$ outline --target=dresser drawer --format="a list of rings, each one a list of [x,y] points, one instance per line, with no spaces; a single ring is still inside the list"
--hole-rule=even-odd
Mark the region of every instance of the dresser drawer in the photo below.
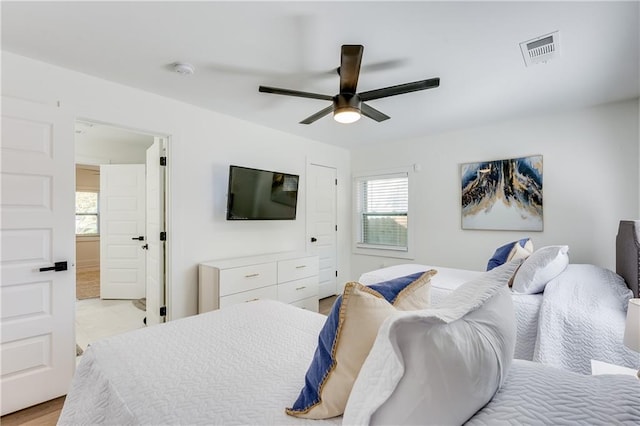
[[[275,285],[273,286],[265,287],[257,289],[234,294],[226,296],[220,298],[220,309],[236,304],[262,299],[268,299],[277,300],[277,289]]]
[[[295,302],[291,303],[292,306],[296,306],[297,307],[315,312],[319,312],[319,301],[317,297],[317,296],[305,299]]]
[[[270,263],[266,263],[220,270],[219,276],[220,296],[226,296],[232,294],[246,291],[277,284],[277,267],[275,262]]]
[[[286,282],[317,275],[319,270],[318,257],[312,256],[310,257],[305,257],[287,260],[279,261],[277,266],[278,270],[278,282]]]
[[[295,301],[312,297],[318,297],[318,280],[316,275],[312,277],[306,278],[299,280],[292,281],[278,285],[278,300],[279,300],[285,303],[290,303]]]

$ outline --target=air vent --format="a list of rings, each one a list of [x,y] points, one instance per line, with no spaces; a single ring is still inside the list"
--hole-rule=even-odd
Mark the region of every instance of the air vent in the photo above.
[[[525,63],[526,66],[542,63],[545,63],[554,58],[559,54],[559,31],[551,33],[520,43],[520,46]]]

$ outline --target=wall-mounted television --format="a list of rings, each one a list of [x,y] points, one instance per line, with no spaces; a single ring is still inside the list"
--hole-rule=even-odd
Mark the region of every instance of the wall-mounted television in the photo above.
[[[299,177],[298,175],[231,165],[229,169],[229,180],[227,198],[227,220],[292,220],[296,218],[297,197]]]

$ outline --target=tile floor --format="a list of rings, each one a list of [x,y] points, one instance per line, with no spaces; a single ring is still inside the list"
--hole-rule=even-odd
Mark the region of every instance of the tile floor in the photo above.
[[[76,342],[84,352],[89,344],[99,339],[143,327],[145,326],[143,320],[146,315],[145,312],[135,307],[131,300],[102,300],[98,298],[93,299],[76,300]]]

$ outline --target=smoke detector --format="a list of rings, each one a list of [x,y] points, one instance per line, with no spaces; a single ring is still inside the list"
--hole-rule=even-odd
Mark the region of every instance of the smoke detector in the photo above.
[[[173,67],[174,71],[181,75],[192,75],[195,71],[193,66],[190,64],[181,62],[177,62],[173,64]]]
[[[525,64],[528,68],[528,66],[547,62],[559,55],[559,32],[557,31],[520,43],[520,46]]]

